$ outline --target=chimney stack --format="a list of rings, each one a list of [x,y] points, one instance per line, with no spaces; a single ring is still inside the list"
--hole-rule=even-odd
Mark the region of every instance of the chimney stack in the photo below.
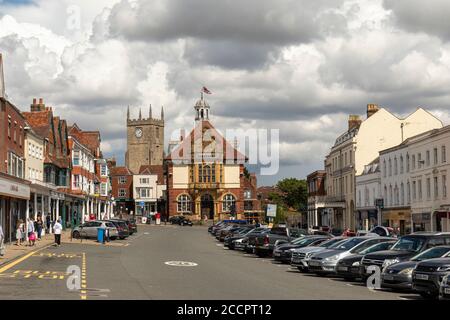
[[[379,111],[379,108],[377,104],[367,104],[367,118],[368,118],[374,114],[378,111]]]
[[[349,115],[348,126],[348,130],[350,130],[361,125],[362,121],[359,115]]]
[[[44,111],[48,109],[46,108],[42,98],[39,98],[39,103],[37,103],[37,99],[35,98],[33,98],[33,102],[30,107],[31,112],[35,112]]]

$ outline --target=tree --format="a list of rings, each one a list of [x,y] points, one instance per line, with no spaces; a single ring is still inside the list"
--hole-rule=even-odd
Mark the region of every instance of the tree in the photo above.
[[[306,211],[307,207],[307,184],[306,180],[301,180],[294,178],[285,178],[277,183],[277,187],[280,192],[279,198],[277,200],[282,202],[287,208],[292,208],[300,212]]]

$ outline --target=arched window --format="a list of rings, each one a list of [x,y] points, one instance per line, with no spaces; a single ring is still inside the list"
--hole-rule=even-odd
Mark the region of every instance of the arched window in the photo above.
[[[222,211],[225,212],[231,212],[235,207],[236,201],[235,197],[231,194],[228,194],[223,197],[223,206]]]
[[[178,212],[191,212],[191,200],[190,196],[186,194],[183,194],[178,197],[177,205],[178,209]]]
[[[400,157],[400,174],[403,174],[404,172],[404,159],[402,154]]]
[[[406,156],[406,172],[408,173],[410,170],[410,157],[408,153]]]
[[[404,185],[402,181],[401,185],[400,190],[401,188],[400,195],[400,204],[403,205],[405,204],[405,194]]]
[[[389,176],[392,176],[392,161],[393,160],[389,159]]]

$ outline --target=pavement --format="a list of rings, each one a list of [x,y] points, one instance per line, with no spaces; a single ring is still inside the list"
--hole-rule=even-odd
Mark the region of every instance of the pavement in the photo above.
[[[348,282],[335,278],[320,277],[301,273],[287,265],[275,263],[272,259],[258,258],[254,255],[228,250],[207,233],[206,227],[198,226],[193,227],[141,225],[138,233],[124,240],[117,240],[109,245],[97,244],[93,241],[74,242],[66,241],[59,247],[46,247],[32,251],[22,257],[0,267],[0,299],[45,299],[94,300],[115,299],[170,300],[215,299],[221,300],[262,299],[285,300],[303,299],[326,300],[330,299],[349,300],[367,299],[372,300],[401,300],[418,299],[418,295],[377,290],[370,290],[361,284]],[[74,279],[72,274],[80,274],[81,285],[78,289],[73,287]]]

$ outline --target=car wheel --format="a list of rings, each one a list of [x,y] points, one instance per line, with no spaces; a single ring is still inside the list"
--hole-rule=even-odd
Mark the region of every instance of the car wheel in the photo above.
[[[123,240],[127,237],[122,236],[118,238],[121,240]]]
[[[355,279],[351,277],[344,277],[343,279],[346,281],[352,281]]]
[[[427,292],[421,292],[419,293],[422,297],[423,298],[428,300],[431,299],[437,299],[439,295]]]
[[[303,273],[307,271],[303,270],[305,269],[301,267],[297,267],[298,270]]]
[[[72,237],[76,239],[80,239],[80,233],[78,231],[74,231]]]

